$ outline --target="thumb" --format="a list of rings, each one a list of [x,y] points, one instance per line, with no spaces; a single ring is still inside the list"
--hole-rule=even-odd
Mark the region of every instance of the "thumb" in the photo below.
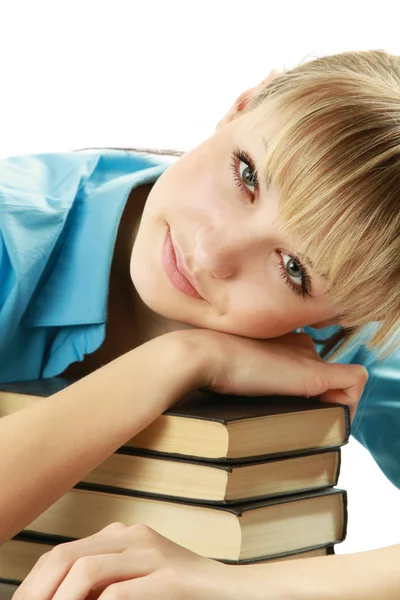
[[[351,365],[352,369],[356,370],[357,376],[352,386],[350,386],[343,389],[329,389],[321,394],[320,398],[322,402],[335,403],[343,404],[348,406],[350,411],[350,421],[353,421],[356,411],[358,405],[368,378],[368,371],[362,365]]]
[[[359,402],[361,397],[361,392],[357,397],[349,395],[347,392],[349,390],[332,389],[334,390],[329,390],[320,395],[320,399],[322,402],[333,403],[337,403],[349,406],[350,418],[350,422],[352,423],[354,419]]]

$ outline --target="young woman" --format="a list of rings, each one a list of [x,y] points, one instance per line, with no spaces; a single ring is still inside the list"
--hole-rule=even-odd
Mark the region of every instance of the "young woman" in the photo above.
[[[342,53],[303,64],[288,72],[270,75],[262,84],[242,94],[210,139],[178,160],[138,153],[114,150],[11,158],[0,165],[2,254],[0,264],[2,280],[0,370],[2,381],[68,375],[83,377],[61,393],[0,421],[1,539],[8,539],[188,390],[204,386],[224,393],[320,395],[325,400],[349,403],[353,413],[361,397],[353,423],[353,434],[368,448],[391,481],[400,487],[400,404],[396,397],[400,353],[396,349],[400,294],[400,221],[397,192],[400,182],[400,58],[379,51]],[[196,600],[352,598],[398,598],[400,546],[365,553],[253,566],[230,567],[186,551],[143,526],[127,527],[118,523],[91,537],[58,547],[39,562],[14,598],[83,599],[96,587],[91,597]],[[315,343],[300,328],[321,341]]]

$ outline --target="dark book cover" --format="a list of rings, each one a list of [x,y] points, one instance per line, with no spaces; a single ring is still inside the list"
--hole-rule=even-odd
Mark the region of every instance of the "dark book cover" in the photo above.
[[[214,421],[226,424],[236,421],[312,410],[328,410],[334,407],[342,407],[348,418],[349,412],[348,407],[342,404],[324,403],[317,398],[306,398],[299,396],[262,396],[256,397],[219,394],[206,390],[197,390],[188,394],[163,414],[181,417]],[[29,381],[13,382],[0,384],[0,391],[46,397],[52,395],[78,381],[59,377]]]
[[[292,414],[297,412],[327,410],[339,407],[343,411],[345,426],[344,438],[340,443],[324,448],[331,450],[347,444],[350,436],[350,423],[349,408],[341,404],[322,403],[318,398],[309,398],[290,396],[273,396],[251,397],[219,394],[205,390],[198,390],[190,393],[176,403],[163,414],[168,416],[217,422],[227,427],[231,423],[284,414]],[[47,397],[64,389],[79,380],[57,377],[53,378],[0,384],[0,392],[23,394],[41,397]],[[317,445],[312,448],[271,453],[232,458],[224,456],[211,458],[207,457],[201,457],[202,463],[210,463],[233,464],[246,463],[256,460],[275,459],[286,456],[300,456],[309,452],[314,453],[321,448]],[[143,449],[143,453],[159,457],[166,456],[176,459],[195,459],[199,457],[188,454],[165,452]],[[125,453],[131,453],[142,452],[141,448],[135,448],[129,441],[121,447],[119,451]]]

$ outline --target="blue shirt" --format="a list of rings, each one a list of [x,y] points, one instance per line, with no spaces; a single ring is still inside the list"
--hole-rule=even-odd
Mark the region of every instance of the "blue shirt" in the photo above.
[[[86,152],[11,157],[0,161],[0,383],[52,377],[61,373],[73,362],[83,360],[85,354],[93,353],[102,343],[105,337],[109,277],[114,246],[120,219],[131,189],[141,184],[155,181],[171,163],[172,158],[117,150],[102,150]],[[359,338],[357,346],[346,353],[339,362],[363,364],[370,375],[353,423],[352,433],[370,452],[387,477],[400,489],[400,349],[380,363],[374,351],[368,350],[365,343],[368,336],[368,331]],[[323,330],[304,329],[313,337],[321,339],[330,335],[335,329],[330,327]]]
[[[386,358],[378,360],[377,352],[367,349],[366,343],[371,337],[377,325],[372,323],[358,335],[357,342],[343,356],[332,361],[344,364],[361,364],[367,369],[369,377],[360,401],[352,424],[351,433],[371,454],[383,472],[394,485],[400,489],[400,339],[398,348]],[[315,339],[326,339],[336,331],[338,327],[330,327],[320,330],[305,326],[304,331]],[[321,349],[322,345],[316,344],[317,351]]]
[[[0,382],[18,381],[56,376],[64,371],[68,365],[95,351],[103,343],[106,327],[108,287],[113,251],[120,219],[131,189],[142,184],[155,181],[172,162],[170,157],[115,150],[102,150],[70,153],[11,157],[0,161]]]

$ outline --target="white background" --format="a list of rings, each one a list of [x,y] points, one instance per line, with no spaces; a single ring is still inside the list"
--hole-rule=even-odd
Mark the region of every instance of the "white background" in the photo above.
[[[307,56],[317,56],[346,50],[377,49],[399,52],[399,20],[394,13],[396,2],[276,2],[244,0],[130,1],[68,0],[36,1],[3,0],[0,9],[0,49],[1,61],[0,110],[0,157],[23,153],[62,151],[95,146],[132,147],[155,147],[189,149],[212,133],[215,124],[239,94],[260,81],[277,65],[289,68]],[[353,440],[343,451],[343,465],[340,483],[349,493],[349,525],[347,539],[336,552],[352,552],[400,542],[400,492],[389,484],[363,448]]]

